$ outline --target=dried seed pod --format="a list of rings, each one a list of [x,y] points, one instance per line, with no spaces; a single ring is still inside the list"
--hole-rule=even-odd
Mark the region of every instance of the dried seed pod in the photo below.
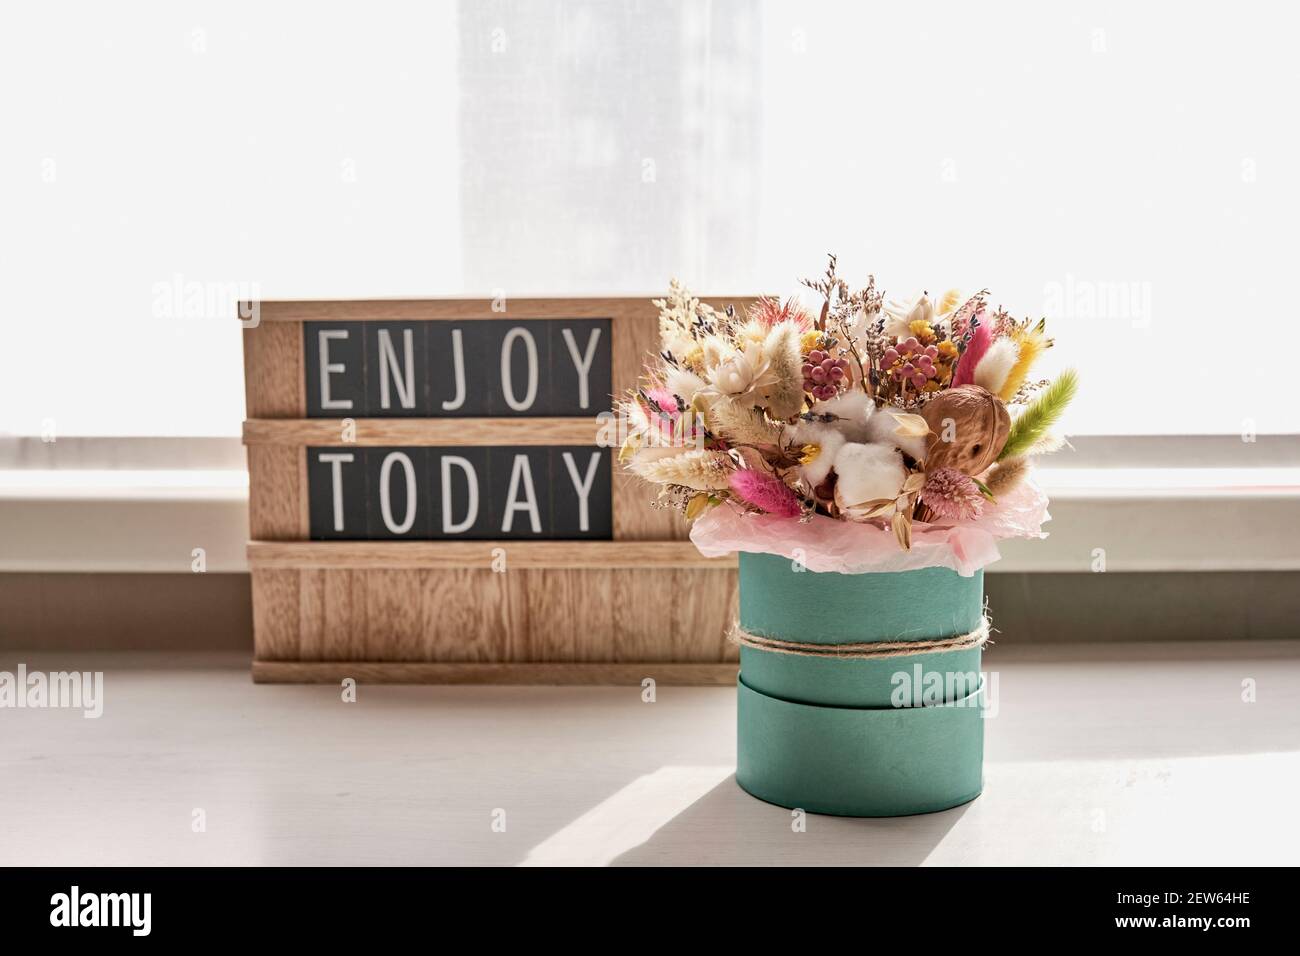
[[[921,413],[931,430],[925,465],[927,471],[948,467],[971,476],[979,475],[994,463],[1007,440],[1010,428],[1010,416],[1003,402],[984,388],[974,385],[962,385],[940,392],[925,405]]]

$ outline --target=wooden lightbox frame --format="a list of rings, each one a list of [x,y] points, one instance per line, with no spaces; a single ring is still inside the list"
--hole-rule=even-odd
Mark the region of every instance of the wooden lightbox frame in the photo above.
[[[509,300],[503,313],[489,299],[275,301],[241,305],[241,316],[258,315],[243,331],[247,416],[243,431],[250,477],[250,562],[254,616],[253,679],[262,682],[375,681],[425,683],[639,683],[647,678],[666,683],[726,684],[735,681],[737,650],[725,638],[736,604],[736,559],[704,559],[687,539],[688,526],[676,512],[651,507],[655,492],[612,463],[612,541],[310,541],[306,447],[344,445],[339,419],[307,418],[304,322],[512,319],[610,319],[612,386],[616,397],[631,389],[658,345],[658,310],[645,298],[560,298]],[[355,441],[346,446],[592,445],[600,423],[592,418],[356,418]],[[746,307],[753,299],[711,300],[712,305]],[[494,549],[504,549],[506,571],[493,570]]]

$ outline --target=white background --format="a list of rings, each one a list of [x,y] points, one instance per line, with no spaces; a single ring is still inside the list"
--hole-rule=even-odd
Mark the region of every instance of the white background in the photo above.
[[[873,273],[891,294],[989,287],[993,300],[1022,315],[1048,314],[1057,342],[1051,363],[1079,365],[1085,389],[1068,423],[1074,434],[1300,432],[1293,377],[1300,139],[1292,113],[1298,75],[1293,7],[1261,3],[866,4],[734,2],[315,4],[217,3],[5,4],[0,19],[0,279],[5,294],[0,359],[0,433],[80,435],[237,435],[243,415],[239,330],[220,294],[240,287],[270,298],[658,292],[672,273],[707,293],[787,292],[835,250],[850,279]],[[189,283],[206,292],[212,307],[184,299]]]

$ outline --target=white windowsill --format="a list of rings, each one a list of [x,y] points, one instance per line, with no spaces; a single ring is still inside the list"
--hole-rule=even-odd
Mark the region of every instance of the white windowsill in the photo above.
[[[1300,526],[1300,468],[1272,457],[1253,467],[1140,467],[1041,467],[1036,477],[1052,499],[1048,539],[1002,542],[1003,559],[989,568],[992,572],[1093,571],[1102,548],[1107,571],[1300,570],[1300,542],[1289,531]],[[219,444],[193,459],[196,467],[120,469],[83,454],[85,468],[18,467],[0,469],[0,572],[190,572],[201,547],[207,572],[245,572],[248,479],[233,448]]]

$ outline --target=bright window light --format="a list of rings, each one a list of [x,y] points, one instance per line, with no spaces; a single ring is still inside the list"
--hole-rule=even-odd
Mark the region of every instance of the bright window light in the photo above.
[[[232,300],[250,292],[263,298],[656,293],[675,275],[702,292],[788,292],[835,250],[846,276],[874,274],[889,293],[989,286],[992,300],[1021,315],[1048,315],[1060,347],[1043,362],[1046,375],[1066,356],[1083,371],[1083,390],[1065,425],[1072,434],[1297,433],[1300,411],[1282,363],[1290,346],[1293,225],[1300,216],[1300,126],[1287,121],[1300,67],[1291,49],[1300,13],[1287,6],[1221,2],[1171,21],[1166,6],[1018,3],[994,16],[981,6],[815,2],[440,4],[405,5],[399,21],[316,4],[136,4],[128,12],[89,2],[6,10],[0,40],[6,146],[0,159],[0,280],[6,293],[0,359],[0,434],[237,436],[243,416],[240,335]]]

